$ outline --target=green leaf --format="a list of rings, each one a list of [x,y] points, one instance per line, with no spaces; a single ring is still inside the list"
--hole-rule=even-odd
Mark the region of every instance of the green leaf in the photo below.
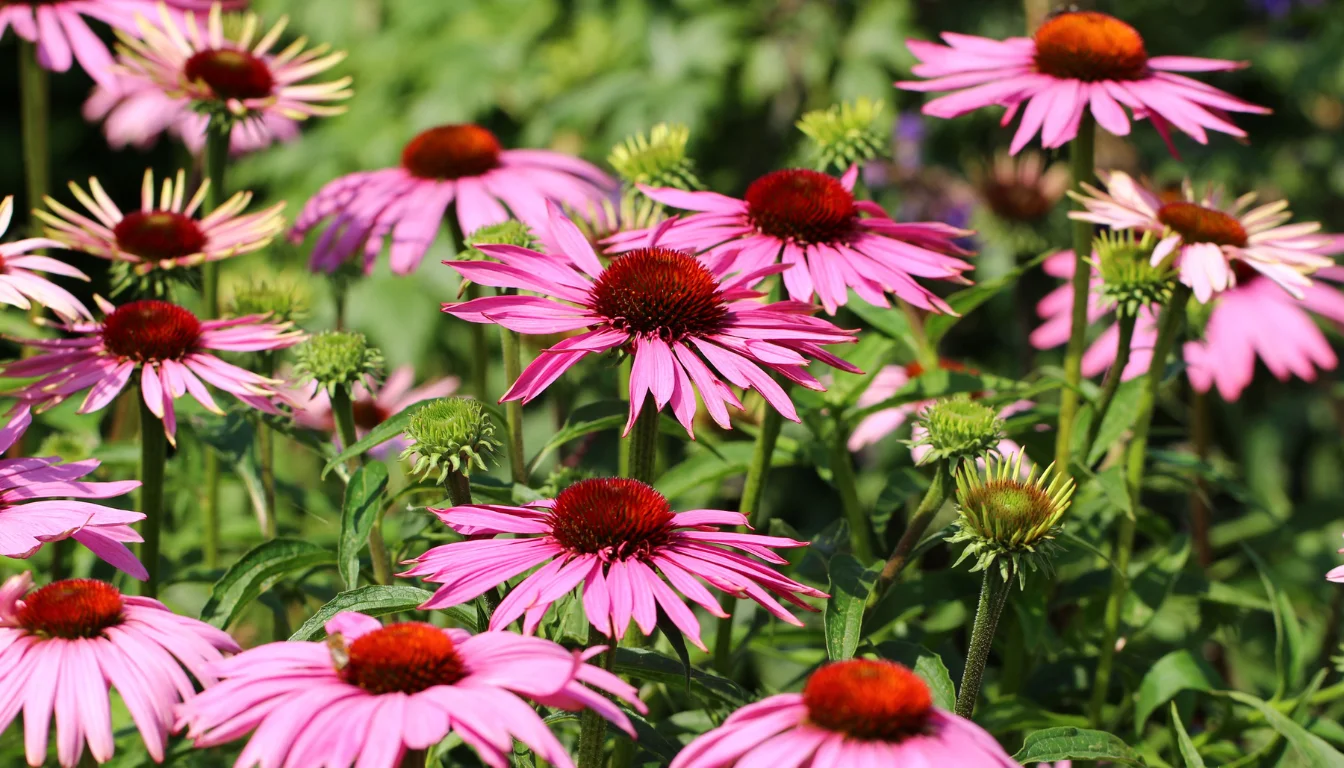
[[[620,674],[632,676],[645,681],[660,682],[672,685],[684,685],[686,677],[685,667],[678,661],[650,650],[629,648],[617,648],[612,671]],[[754,699],[748,693],[731,680],[694,669],[690,671],[690,688],[692,693],[702,700],[713,700],[734,708],[740,707]]]
[[[1264,561],[1252,548],[1243,544],[1242,549],[1255,567],[1271,604],[1275,630],[1275,650],[1278,681],[1274,698],[1278,698],[1299,687],[1304,674],[1305,656],[1301,628],[1294,611],[1287,597],[1275,584]]]
[[[1060,727],[1036,731],[1028,735],[1022,749],[1012,758],[1021,764],[1067,760],[1104,760],[1132,766],[1146,766],[1144,759],[1115,735],[1101,731],[1070,727]]]
[[[357,469],[346,486],[342,512],[341,532],[338,544],[338,562],[341,576],[348,590],[358,586],[360,552],[367,541],[373,526],[381,511],[380,501],[388,485],[388,470],[383,462],[374,462]]]
[[[1171,716],[1174,729],[1176,733],[1178,746],[1186,768],[1206,768],[1205,764],[1188,734],[1179,716],[1174,701],[1171,705]]]
[[[740,440],[726,443],[719,446],[717,453],[706,450],[697,452],[659,476],[654,485],[668,500],[674,500],[686,493],[704,488],[729,476],[746,472],[754,449],[754,442]],[[771,466],[776,469],[797,464],[798,456],[781,440],[774,453]]]
[[[831,558],[829,567],[830,593],[824,612],[825,639],[828,658],[834,662],[853,658],[860,642],[863,617],[867,601],[876,582],[877,572],[875,568],[866,568],[854,557],[844,554],[837,554]]]
[[[1117,390],[1111,404],[1104,417],[1088,456],[1088,466],[1094,466],[1105,454],[1132,426],[1138,414],[1144,379],[1140,377],[1121,384]]]
[[[227,628],[248,605],[282,576],[293,571],[312,567],[332,564],[337,560],[331,551],[309,541],[290,539],[275,539],[255,547],[240,558],[214,585],[211,596],[202,610],[200,618],[218,628]]]
[[[957,314],[935,314],[928,317],[925,326],[925,332],[929,344],[936,346],[946,333],[967,314],[991,299],[1002,290],[1011,286],[1024,274],[1043,262],[1053,251],[1041,254],[1000,277],[980,283],[952,294],[945,300]]]
[[[956,693],[954,682],[941,656],[925,647],[902,641],[886,641],[876,646],[874,650],[880,657],[899,662],[914,671],[929,687],[936,706],[949,711],[955,707]]]
[[[201,441],[214,450],[232,470],[234,474],[243,485],[260,525],[264,524],[268,514],[265,491],[252,449],[255,442],[255,429],[247,414],[234,410],[223,416],[208,414],[192,418],[191,423],[194,431]]]
[[[587,404],[572,411],[563,427],[549,439],[527,464],[528,472],[532,472],[546,456],[564,444],[594,432],[618,428],[624,425],[628,417],[629,403],[619,400],[605,400]]]
[[[1158,660],[1145,675],[1139,687],[1135,708],[1135,734],[1141,734],[1144,725],[1153,712],[1182,691],[1191,690],[1208,692],[1216,689],[1216,675],[1205,662],[1186,650],[1178,650],[1170,653]]]
[[[691,664],[689,652],[681,631],[671,620],[662,607],[658,606],[656,610],[656,622],[657,626],[674,650],[687,672],[685,680],[686,685],[689,689]]]
[[[1096,475],[1094,481],[1102,491],[1107,500],[1128,517],[1134,519],[1134,514],[1122,466],[1115,466],[1106,469]]]
[[[1344,756],[1319,737],[1313,734],[1271,705],[1253,696],[1235,691],[1222,691],[1217,694],[1254,708],[1261,713],[1269,725],[1285,739],[1295,749],[1311,768],[1344,768]]]
[[[877,307],[862,301],[854,301],[848,303],[845,307],[882,334],[904,345],[910,355],[917,355],[919,351],[914,344],[914,337],[907,317],[901,309],[893,307],[887,308]]]
[[[339,612],[356,612],[375,617],[393,613],[413,610],[430,598],[433,593],[416,587],[401,585],[386,586],[380,585],[371,585],[340,593],[323,606],[289,637],[289,641],[308,641],[320,639],[325,636],[325,624]],[[456,605],[444,611],[456,621],[469,629],[477,630],[474,613]]]
[[[321,472],[323,478],[337,466],[363,454],[369,450],[402,434],[414,413],[427,405],[429,401],[422,401],[411,404],[375,427],[364,437],[351,446],[346,447],[326,464]]]
[[[671,763],[681,749],[681,745],[669,739],[657,730],[653,723],[644,717],[628,708],[623,708],[624,712],[630,720],[636,732],[636,742],[639,749],[658,759],[661,764],[666,765]]]

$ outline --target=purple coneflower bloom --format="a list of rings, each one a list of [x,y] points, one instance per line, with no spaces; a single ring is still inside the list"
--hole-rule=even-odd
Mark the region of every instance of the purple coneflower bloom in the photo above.
[[[65,321],[91,320],[92,316],[87,308],[69,292],[37,273],[60,275],[87,281],[88,277],[77,269],[56,259],[30,253],[35,250],[46,248],[66,249],[66,244],[45,238],[29,238],[10,243],[0,243],[0,303],[27,310],[35,303],[50,309]],[[13,196],[7,196],[0,203],[0,237],[8,230],[13,214]]]

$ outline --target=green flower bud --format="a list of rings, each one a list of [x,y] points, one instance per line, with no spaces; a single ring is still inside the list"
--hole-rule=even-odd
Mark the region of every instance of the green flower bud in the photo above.
[[[491,417],[479,401],[461,397],[448,397],[430,401],[412,414],[404,434],[412,443],[402,454],[400,458],[413,460],[412,472],[424,478],[437,473],[436,482],[442,483],[450,472],[459,472],[468,477],[473,466],[483,471],[488,469],[485,460],[488,454],[493,460],[493,453],[501,444],[493,438],[495,426]]]
[[[236,289],[227,313],[236,317],[255,315],[267,315],[272,320],[278,322],[288,322],[304,318],[307,314],[309,295],[298,284],[255,280]]]
[[[955,465],[963,460],[973,460],[997,452],[997,446],[1004,437],[1004,423],[993,408],[963,397],[941,400],[926,408],[920,417],[913,446],[925,445],[930,449],[919,463],[924,464],[945,459]]]
[[[660,123],[652,128],[647,137],[642,133],[630,137],[613,148],[608,158],[609,163],[623,180],[630,185],[641,184],[653,187],[670,187],[686,190],[700,190],[705,188],[695,173],[694,163],[687,157],[686,148],[689,138],[689,130],[685,125]]]
[[[99,446],[101,442],[97,433],[88,433],[61,431],[47,435],[38,446],[35,456],[42,457],[58,457],[65,462],[74,462],[81,461],[91,458],[94,452]]]
[[[809,139],[812,153],[816,159],[816,168],[824,171],[831,167],[844,171],[853,164],[867,161],[889,153],[890,119],[883,114],[883,102],[860,97],[857,101],[834,105],[826,109],[808,112],[795,124]]]
[[[1068,509],[1075,486],[1069,477],[1054,470],[1053,464],[1042,471],[1033,466],[1024,476],[1022,464],[1024,455],[1020,452],[1008,459],[996,456],[987,456],[983,473],[974,463],[964,463],[956,474],[956,497],[960,513],[956,533],[947,541],[968,543],[957,564],[973,556],[977,561],[971,572],[985,570],[996,565],[1005,581],[1017,576],[1020,588],[1025,588],[1026,571],[1050,570],[1050,559],[1062,517]]]
[[[1120,232],[1105,232],[1097,236],[1094,242],[1094,256],[1102,281],[1101,295],[1104,301],[1114,304],[1118,313],[1133,316],[1146,306],[1164,303],[1171,296],[1176,276],[1170,258],[1153,267],[1150,260],[1157,243],[1157,237],[1150,232],[1137,236],[1131,229]]]
[[[550,473],[537,492],[544,498],[554,498],[567,488],[581,481],[594,478],[596,474],[591,471],[577,467],[557,466]]]
[[[518,220],[510,219],[503,222],[482,227],[469,234],[465,239],[466,249],[462,256],[466,259],[478,260],[489,259],[487,255],[472,246],[479,245],[511,245],[535,250],[539,242],[529,227]]]
[[[371,387],[374,379],[381,374],[383,359],[381,351],[369,345],[365,336],[361,333],[348,331],[327,331],[314,336],[297,348],[295,371],[302,381],[316,381],[321,388],[332,394],[339,388],[345,389],[347,393],[356,382],[364,383],[366,387]]]

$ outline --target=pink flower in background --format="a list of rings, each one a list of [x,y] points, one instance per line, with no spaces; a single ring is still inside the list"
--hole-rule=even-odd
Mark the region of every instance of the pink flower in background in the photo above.
[[[115,744],[110,712],[109,689],[116,688],[152,760],[162,763],[175,705],[196,693],[191,677],[206,687],[216,681],[209,667],[239,648],[227,634],[195,619],[176,615],[154,599],[124,595],[107,582],[84,579],[58,581],[31,592],[32,578],[28,572],[8,579],[0,589],[0,724],[3,732],[22,709],[25,751],[29,766],[46,765],[50,725],[54,713],[58,763],[64,768],[79,766],[86,744],[94,760],[100,764],[113,758]]]
[[[586,355],[622,349],[633,356],[627,434],[648,399],[659,410],[670,403],[675,416],[692,436],[697,390],[713,420],[725,429],[731,428],[725,403],[741,409],[741,403],[723,379],[737,386],[756,389],[769,404],[790,420],[799,420],[788,394],[762,367],[810,389],[824,389],[806,369],[810,357],[851,373],[858,369],[822,349],[823,345],[854,342],[854,333],[812,316],[814,307],[796,300],[761,304],[762,294],[750,288],[764,276],[786,268],[772,264],[728,278],[738,270],[735,254],[726,254],[711,266],[687,253],[657,245],[662,228],[649,235],[649,246],[621,255],[604,268],[580,230],[552,205],[550,232],[564,248],[554,256],[508,245],[481,245],[476,247],[499,262],[471,261],[448,262],[467,279],[483,285],[533,291],[543,296],[508,295],[444,304],[443,311],[470,322],[498,324],[524,334],[544,334],[583,331],[542,352],[500,400],[531,400]]]
[[[591,708],[633,736],[629,720],[607,693],[643,713],[637,691],[610,673],[584,661],[605,649],[571,652],[550,641],[501,632],[478,634],[413,622],[382,626],[376,619],[356,613],[340,613],[327,622],[328,642],[276,642],[249,650],[210,668],[223,680],[179,708],[178,721],[198,748],[217,746],[255,732],[236,765],[302,768],[355,765],[364,768],[397,768],[407,750],[425,750],[454,733],[475,750],[486,765],[508,767],[514,738],[558,768],[573,768],[573,762],[530,703],[572,711]]]
[[[696,577],[733,596],[751,598],[780,620],[802,626],[774,597],[781,598],[805,610],[814,610],[801,597],[827,597],[824,593],[787,578],[770,567],[788,562],[771,549],[803,547],[806,543],[790,539],[720,530],[720,526],[743,526],[747,521],[743,514],[716,510],[696,510],[675,514],[664,497],[648,485],[630,479],[600,478],[579,481],[554,498],[522,507],[475,505],[434,511],[446,525],[473,539],[435,547],[412,561],[415,566],[402,574],[442,585],[421,608],[431,610],[465,603],[525,572],[541,566],[512,589],[493,614],[490,629],[501,629],[523,617],[525,632],[533,632],[552,603],[581,585],[585,614],[593,627],[609,637],[623,638],[632,619],[644,635],[653,633],[660,608],[685,636],[703,650],[698,619],[683,601],[683,596],[718,618],[726,616],[715,597]],[[485,538],[502,534],[512,534],[515,538]]]
[[[205,144],[208,116],[191,109],[190,98],[170,96],[155,84],[136,78],[120,77],[112,86],[97,84],[83,106],[83,116],[90,122],[103,122],[103,129],[111,148],[118,149],[133,146],[142,150],[150,148],[162,134],[169,133],[184,143],[192,154],[199,155]],[[255,120],[236,121],[231,130],[230,151],[235,156],[264,149],[273,143],[293,140],[299,136],[299,125],[296,120],[279,113],[267,112]]]
[[[352,396],[357,433],[361,438],[379,424],[413,404],[431,399],[445,397],[455,392],[461,383],[457,377],[448,377],[413,388],[415,373],[414,366],[406,365],[395,369],[373,394],[361,382],[353,385]],[[328,394],[314,382],[295,402],[294,420],[301,425],[319,431],[334,433],[336,428]],[[402,451],[410,443],[399,436],[373,449],[371,453],[381,456],[393,455]]]
[[[390,267],[396,274],[409,274],[417,269],[440,229],[449,205],[454,205],[456,220],[462,233],[469,234],[482,227],[516,217],[543,237],[547,236],[548,200],[581,210],[608,198],[615,190],[615,181],[595,166],[577,158],[549,150],[504,150],[493,133],[476,124],[447,124],[425,130],[405,145],[399,167],[350,174],[328,183],[309,201],[295,223],[292,238],[297,243],[316,227],[326,225],[313,250],[310,265],[313,270],[331,272],[351,258],[361,257],[368,272],[390,237]]]
[[[1226,202],[1222,188],[1211,186],[1199,197],[1188,180],[1183,184],[1181,200],[1167,202],[1123,172],[1100,173],[1107,191],[1083,183],[1087,195],[1077,197],[1087,210],[1068,214],[1072,218],[1122,230],[1152,231],[1162,236],[1151,258],[1154,266],[1176,252],[1181,282],[1191,287],[1199,302],[1207,302],[1214,294],[1236,284],[1235,264],[1242,264],[1274,280],[1299,299],[1304,288],[1312,283],[1306,275],[1334,262],[1324,254],[1333,252],[1334,237],[1320,233],[1319,222],[1287,223],[1292,217],[1286,201],[1278,201],[1247,210],[1258,197],[1253,193]]]
[[[161,189],[156,189],[152,170],[146,170],[142,184],[140,210],[125,213],[111,200],[96,178],[90,178],[88,194],[72,181],[68,188],[93,218],[87,217],[49,197],[45,199],[50,211],[37,210],[34,214],[44,222],[49,236],[71,249],[112,260],[133,263],[136,274],[194,266],[262,250],[284,228],[283,202],[254,213],[243,214],[253,198],[250,192],[238,192],[209,213],[198,216],[210,183],[205,179],[188,200],[186,172],[179,170],[175,179],[164,179]]]
[[[948,305],[917,282],[916,277],[969,283],[962,275],[972,265],[948,254],[966,255],[953,241],[973,233],[936,222],[902,223],[892,220],[875,202],[856,200],[852,192],[859,168],[855,165],[839,180],[817,171],[798,169],[775,171],[753,181],[741,200],[710,192],[641,188],[645,195],[668,206],[698,212],[672,224],[658,240],[663,247],[700,253],[708,266],[717,271],[725,261],[735,263],[738,270],[753,273],[779,263],[790,267],[781,274],[791,299],[810,302],[815,295],[831,315],[847,302],[851,287],[864,300],[876,306],[890,306],[885,294],[892,293],[918,307],[950,313]],[[640,248],[653,229],[619,233],[608,240],[618,251]]]
[[[1204,145],[1208,141],[1206,129],[1245,138],[1246,133],[1231,122],[1228,112],[1266,114],[1271,112],[1177,72],[1229,71],[1245,67],[1247,63],[1185,56],[1149,56],[1143,39],[1133,27],[1107,14],[1086,11],[1058,13],[1040,26],[1033,38],[1017,37],[1002,41],[948,32],[941,36],[946,45],[910,39],[908,46],[919,62],[912,72],[923,80],[897,82],[897,87],[917,92],[953,92],[924,104],[923,113],[940,118],[954,118],[987,106],[1006,106],[1003,124],[1007,125],[1021,112],[1022,119],[1009,149],[1015,155],[1039,133],[1045,148],[1061,147],[1076,136],[1084,113],[1089,111],[1101,127],[1120,137],[1131,132],[1126,107],[1136,119],[1150,119],[1175,155],[1169,134],[1172,126]]]
[[[1329,571],[1326,576],[1327,580],[1338,583],[1344,583],[1344,565],[1337,566]],[[1344,547],[1339,550],[1339,554],[1344,554]]]
[[[72,337],[60,339],[12,339],[43,351],[37,355],[0,367],[0,375],[19,378],[42,377],[13,394],[46,409],[84,390],[90,390],[77,412],[89,413],[101,410],[115,399],[135,375],[144,403],[163,423],[169,442],[175,444],[176,419],[174,401],[186,394],[214,413],[222,413],[207,389],[205,382],[262,411],[276,412],[271,402],[277,382],[221,360],[214,352],[258,352],[285,348],[301,342],[305,335],[287,323],[269,323],[259,316],[203,321],[181,306],[158,300],[139,300],[115,307],[99,299],[105,316],[102,322],[81,322],[64,326]]]
[[[62,249],[66,247],[63,243],[43,238],[29,238],[10,243],[0,243],[0,303],[28,311],[35,304],[49,308],[65,321],[69,322],[81,319],[92,320],[92,314],[75,296],[37,273],[60,275],[87,281],[88,277],[77,269],[56,259],[30,253],[35,250],[46,248]],[[13,196],[6,196],[0,203],[0,237],[8,230],[13,214]]]
[[[726,768],[756,766],[827,768],[942,766],[961,768],[1017,768],[1017,764],[989,734],[971,721],[935,707],[928,686],[915,674],[899,664],[886,661],[856,659],[824,665],[810,676],[802,692],[774,695],[739,709],[718,726],[689,743],[671,763],[671,768]]]
[[[148,578],[145,568],[125,544],[143,540],[129,525],[143,520],[146,515],[75,499],[101,499],[122,496],[139,487],[140,481],[92,482],[81,480],[99,467],[100,462],[94,459],[64,464],[57,458],[0,458],[0,555],[26,560],[45,544],[71,538],[86,546],[103,560],[140,581]],[[31,423],[30,408],[19,405],[12,419],[0,432],[0,455],[9,450],[22,436]]]

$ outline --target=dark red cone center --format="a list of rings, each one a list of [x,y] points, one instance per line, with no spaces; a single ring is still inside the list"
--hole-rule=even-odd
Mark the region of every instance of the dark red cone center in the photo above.
[[[195,349],[202,330],[201,322],[189,311],[175,304],[158,300],[141,300],[122,305],[104,319],[102,327],[103,344],[112,354],[144,363],[156,363],[165,360],[180,360]]]
[[[371,430],[384,422],[391,414],[379,406],[373,397],[363,397],[354,401],[353,405],[354,419],[357,427],[362,430]]]
[[[402,693],[413,694],[435,686],[451,685],[464,678],[466,671],[451,639],[443,630],[426,623],[408,622],[384,627],[360,636],[345,648],[348,660],[340,672],[346,681],[375,694]]]
[[[193,82],[204,82],[219,98],[240,100],[265,98],[272,95],[275,83],[269,66],[266,62],[246,51],[233,49],[212,49],[198,52],[189,58],[184,67],[184,75]]]
[[[415,137],[404,147],[401,165],[414,176],[425,179],[448,180],[481,175],[499,166],[500,162],[501,145],[491,131],[474,124],[448,124],[428,129]]]
[[[812,674],[803,691],[804,702],[807,707],[809,720],[817,726],[864,740],[898,741],[923,730],[933,709],[932,697],[926,684],[910,670],[894,662],[861,659],[828,664]]]
[[[200,252],[206,246],[206,237],[195,220],[182,214],[169,211],[157,211],[149,213],[134,212],[127,215],[115,226],[114,231],[118,247],[125,251],[148,261],[159,261],[179,258]]]
[[[649,486],[636,480],[617,478],[599,478],[579,481],[563,491],[556,497],[551,519],[554,538],[563,546],[576,553],[605,555],[609,559],[643,558],[665,543],[674,514],[665,497]]]
[[[1238,220],[1225,213],[1189,202],[1175,202],[1165,204],[1158,209],[1157,216],[1158,220],[1179,234],[1185,243],[1210,243],[1222,246],[1245,247],[1248,240],[1247,232]]]
[[[1037,70],[1052,77],[1090,82],[1108,80],[1138,80],[1148,74],[1148,58],[1143,39],[1131,25],[1104,13],[1084,11],[1062,13],[1046,21],[1037,31],[1034,37],[1036,46],[1035,61]]]
[[[590,301],[593,309],[608,320],[614,328],[632,333],[658,337],[670,342],[689,337],[701,337],[721,332],[729,315],[721,294],[719,280],[695,257],[685,252],[656,247],[634,250],[618,257],[605,269],[592,288]]]
[[[835,178],[820,172],[803,169],[787,169],[769,173],[755,180],[748,188],[744,196],[748,206],[748,219],[762,234],[802,244],[824,243],[844,240],[853,232],[857,215],[853,195]]]
[[[73,579],[55,582],[32,592],[25,597],[16,617],[19,625],[30,632],[54,638],[73,639],[98,637],[106,628],[122,623],[123,597],[114,586],[105,582],[89,579]]]

